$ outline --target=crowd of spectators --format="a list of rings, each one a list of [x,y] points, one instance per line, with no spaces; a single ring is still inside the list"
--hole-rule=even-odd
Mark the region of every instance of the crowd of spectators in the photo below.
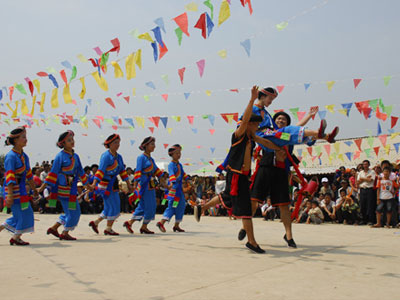
[[[399,198],[398,194],[399,172],[397,166],[393,165],[388,161],[382,161],[382,163],[371,168],[370,163],[366,160],[356,168],[348,169],[340,167],[335,173],[315,176],[306,176],[308,181],[316,181],[319,189],[312,195],[303,195],[299,215],[293,222],[320,224],[328,222],[333,223],[340,223],[352,225],[370,225],[374,227],[394,227],[399,225]],[[184,182],[183,189],[187,204],[185,214],[192,214],[194,205],[206,203],[225,189],[225,181],[224,174],[216,176],[193,176],[190,181]],[[78,193],[77,197],[83,214],[99,214],[103,208],[103,199],[97,194],[84,189],[82,183],[78,183]],[[56,208],[48,208],[48,201],[51,192],[47,187],[40,195],[39,201],[32,201],[33,210],[43,213],[62,213],[62,208],[59,202]],[[156,181],[157,213],[162,213],[167,206],[162,203],[168,187],[168,174],[164,173],[162,177]],[[260,216],[267,220],[273,220],[280,217],[279,207],[273,207],[268,197],[257,211],[256,216]],[[36,187],[40,187],[44,181],[51,168],[51,162],[44,162],[34,166],[32,170]],[[135,210],[135,203],[130,203],[128,189],[125,182],[119,181],[121,208],[121,212],[129,213]],[[291,180],[291,210],[293,210],[299,197],[300,186],[295,180]],[[223,206],[218,206],[205,213],[211,216],[225,216],[229,214]],[[89,178],[89,183],[93,182],[93,176],[98,169],[98,165],[86,166],[84,169]],[[134,174],[134,169],[127,167],[128,178],[133,182]],[[4,168],[0,168],[0,183],[3,187],[3,180]],[[4,201],[0,200],[0,210],[4,209]],[[0,194],[2,198],[4,189],[2,188]]]

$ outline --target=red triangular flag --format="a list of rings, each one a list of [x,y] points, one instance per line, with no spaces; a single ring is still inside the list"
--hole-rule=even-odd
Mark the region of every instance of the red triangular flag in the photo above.
[[[100,128],[101,128],[101,124],[99,119],[93,119],[93,122]]]
[[[311,157],[312,155],[313,148],[311,147],[307,147],[307,150],[310,155]]]
[[[122,119],[120,117],[118,120],[119,125],[122,125]]]
[[[354,160],[360,157],[361,151],[356,151],[356,152],[353,157],[353,161]]]
[[[239,93],[239,90],[237,89],[230,89],[231,92],[234,92]]]
[[[362,80],[363,79],[353,79],[354,85],[355,90],[359,84]]]
[[[383,121],[386,121],[387,117],[387,114],[383,113],[379,111],[379,105],[376,110],[376,117],[379,119]]]
[[[209,161],[210,164],[213,165],[214,165],[213,161]]]
[[[326,151],[328,156],[330,156],[331,146],[330,144],[326,144],[325,146],[324,144],[324,147]]]
[[[306,112],[297,111],[299,112],[297,112],[298,120],[301,121],[303,119],[306,114]]]
[[[233,115],[233,120],[236,120],[234,121],[238,122],[238,113],[231,114]]]
[[[104,121],[104,117],[102,116],[96,116],[96,118],[100,119],[103,123]]]
[[[118,128],[118,126],[114,125],[112,125],[112,128],[115,130],[119,129]]]
[[[48,73],[44,72],[38,72],[37,75],[41,77],[47,77],[48,75]]]
[[[158,128],[160,117],[149,117],[149,120]]]
[[[396,127],[397,122],[399,118],[394,116],[391,116],[391,130],[395,125]]]
[[[361,149],[362,139],[355,139],[354,141],[360,151],[363,151]]]
[[[209,129],[210,134],[213,135],[215,131],[215,129]]]
[[[190,35],[188,31],[188,19],[187,14],[186,12],[174,18],[173,19],[182,31],[184,33],[188,36],[190,36]]]
[[[193,125],[194,117],[195,116],[187,116],[188,120],[191,125]]]
[[[61,70],[60,73],[61,77],[65,84],[66,86],[68,83],[66,75],[65,70]]]
[[[206,13],[202,13],[204,14],[201,14],[195,26],[194,27],[202,30],[202,35],[205,40],[206,38]]]
[[[154,131],[154,127],[148,127],[148,128],[151,132],[153,135]]]
[[[115,50],[117,53],[118,54],[120,50],[120,42],[118,38],[114,38],[116,39],[111,40],[111,42],[114,47],[114,49],[113,47],[110,51],[114,52]]]
[[[371,114],[372,108],[370,107],[365,107],[364,109],[363,107],[363,112],[365,119],[368,119],[370,116],[370,112]]]
[[[168,49],[164,41],[164,47],[161,47],[160,43],[159,46],[159,61],[168,51]]]
[[[129,105],[130,97],[129,96],[125,96],[127,97],[123,97],[126,101]]]
[[[369,102],[367,101],[362,101],[360,102],[355,102],[355,104],[357,108],[360,113],[361,114],[362,114],[364,109],[369,107]]]
[[[281,93],[283,90],[285,86],[283,85],[279,85],[281,86],[276,86],[276,87],[278,91],[278,93]]]
[[[384,147],[386,146],[387,139],[387,135],[385,134],[386,135],[381,135],[377,138],[379,138],[381,142]]]
[[[178,74],[180,78],[181,82],[182,85],[183,83],[184,77],[185,67],[184,67],[180,69],[178,69]]]
[[[379,153],[379,148],[381,147],[378,146],[373,148],[376,154],[377,157]]]
[[[31,95],[32,96],[33,96],[34,88],[32,81],[29,80],[28,83],[29,88]]]
[[[167,148],[169,144],[163,144],[165,150],[166,148],[167,150]]]
[[[243,7],[245,7],[246,4],[248,4],[248,8],[250,13],[250,16],[253,12],[252,6],[251,4],[251,0],[240,0]]]
[[[162,97],[165,101],[166,103],[168,99],[168,94],[163,94],[161,95]]]
[[[115,109],[116,108],[114,103],[112,99],[109,97],[108,96],[105,100],[107,103]]]
[[[309,109],[314,109],[314,108],[318,110],[319,110],[319,106],[314,106]],[[312,120],[314,120],[316,115],[315,113],[312,117]]]

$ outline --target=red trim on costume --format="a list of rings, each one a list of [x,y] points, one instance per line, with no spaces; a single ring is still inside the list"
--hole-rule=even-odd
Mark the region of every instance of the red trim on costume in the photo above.
[[[106,140],[104,143],[104,145],[108,145],[117,139],[120,139],[120,137],[117,133],[115,136],[108,141]]]
[[[154,176],[161,177],[162,175],[163,173],[164,172],[159,169],[157,169],[154,174],[156,175]]]
[[[232,176],[231,182],[230,195],[235,196],[239,195],[238,194],[238,186],[239,174],[237,173],[233,173]]]
[[[15,174],[13,170],[8,170],[10,171],[7,171],[5,175],[6,175],[6,183],[7,185],[11,182],[17,183],[16,182]]]
[[[56,184],[57,180],[57,174],[52,172],[50,172],[46,178],[46,180],[45,181],[50,183],[52,184]]]
[[[276,166],[278,168],[285,169],[286,167],[286,165],[284,161],[276,161],[275,167]]]
[[[80,176],[80,179],[83,185],[86,185],[87,184],[88,178],[86,174],[82,175],[84,176]]]
[[[96,170],[98,171],[95,173],[95,179],[99,181],[100,181],[102,180],[104,176],[104,172],[100,170]]]
[[[123,170],[120,174],[121,179],[124,181],[126,181],[129,177],[126,171],[127,170]]]
[[[261,203],[265,202],[264,201],[257,198],[253,198],[252,196],[251,201],[255,201]]]
[[[30,180],[34,177],[33,176],[31,169],[30,168],[27,172],[26,177],[29,181]]]

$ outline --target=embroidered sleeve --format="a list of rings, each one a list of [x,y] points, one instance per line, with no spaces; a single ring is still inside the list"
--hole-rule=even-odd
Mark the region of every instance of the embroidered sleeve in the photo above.
[[[25,164],[27,173],[26,174],[26,178],[27,180],[31,180],[33,179],[33,175],[30,167],[29,157],[24,153],[25,159]]]
[[[122,180],[124,181],[128,181],[129,177],[126,171],[124,162],[123,161],[122,156],[119,155],[119,163],[121,167],[122,171],[119,174]]]
[[[137,160],[136,169],[134,175],[134,181],[139,181],[142,175],[143,163],[143,157],[142,155],[137,158]]]
[[[175,183],[176,181],[176,177],[175,172],[176,172],[175,168],[175,164],[171,162],[168,167],[168,172],[170,176],[169,177],[169,182],[171,183]]]
[[[97,171],[94,175],[94,179],[100,182],[103,178],[107,167],[108,167],[108,162],[107,155],[106,157],[107,152],[101,156],[100,163],[99,167]]]
[[[51,170],[47,176],[45,180],[45,183],[50,186],[55,186],[57,182],[58,175],[61,169],[62,160],[62,156],[60,155],[61,154],[57,155],[53,163]]]

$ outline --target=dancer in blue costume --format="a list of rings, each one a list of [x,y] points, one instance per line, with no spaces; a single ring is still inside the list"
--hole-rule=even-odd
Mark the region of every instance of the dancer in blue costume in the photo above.
[[[168,153],[172,160],[168,166],[169,180],[168,192],[165,199],[168,201],[168,206],[164,212],[163,216],[160,222],[156,224],[162,233],[167,231],[164,226],[165,222],[169,222],[171,218],[175,215],[175,224],[172,231],[185,232],[179,225],[182,221],[186,206],[186,200],[182,188],[183,180],[189,180],[190,176],[185,173],[182,164],[178,161],[181,157],[181,147],[178,143],[169,148]]]
[[[163,173],[157,166],[151,155],[155,148],[155,137],[146,137],[138,148],[145,152],[137,158],[136,170],[134,176],[135,191],[132,201],[139,202],[139,203],[133,214],[131,219],[123,224],[129,233],[133,234],[132,225],[135,221],[141,221],[143,218],[143,223],[140,229],[140,233],[149,234],[154,234],[154,232],[149,230],[147,227],[150,222],[154,219],[156,211],[156,204],[155,187],[154,176],[161,177]]]
[[[11,131],[5,142],[6,145],[13,145],[13,149],[6,154],[4,163],[5,171],[5,196],[7,208],[11,208],[13,216],[7,219],[0,227],[0,231],[6,229],[12,233],[13,235],[10,241],[10,245],[17,245],[22,246],[30,244],[21,239],[22,234],[32,232],[34,231],[34,217],[32,208],[30,202],[31,197],[27,195],[26,186],[27,182],[33,191],[35,199],[39,196],[34,183],[28,156],[23,152],[23,148],[27,145],[26,127],[19,127]]]
[[[106,235],[120,235],[112,229],[113,223],[120,215],[120,208],[119,185],[117,176],[119,175],[122,180],[127,182],[128,190],[132,190],[131,184],[130,184],[123,160],[121,155],[117,153],[120,145],[120,136],[117,134],[113,134],[108,137],[104,143],[104,145],[108,150],[101,155],[99,167],[95,175],[94,181],[92,185],[96,189],[96,193],[100,194],[104,200],[104,208],[98,219],[89,223],[89,225],[98,235],[98,226],[101,221],[105,219],[107,220],[107,226],[103,233]]]
[[[76,238],[69,235],[69,231],[73,231],[78,224],[80,218],[81,212],[79,203],[77,199],[77,186],[79,179],[88,189],[92,188],[88,184],[88,179],[86,174],[83,169],[79,156],[74,151],[75,142],[74,139],[74,131],[68,130],[60,135],[57,144],[57,146],[63,150],[58,153],[55,158],[50,171],[44,183],[40,189],[39,192],[43,191],[49,185],[51,189],[49,203],[49,207],[56,207],[57,199],[59,199],[63,208],[64,214],[60,215],[59,219],[52,227],[48,228],[47,233],[53,235],[61,240],[76,240]],[[65,227],[61,234],[58,233],[58,229],[62,225]]]

